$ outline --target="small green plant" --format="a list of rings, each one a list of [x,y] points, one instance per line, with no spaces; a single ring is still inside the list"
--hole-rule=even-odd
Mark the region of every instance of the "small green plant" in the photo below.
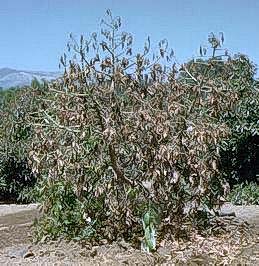
[[[234,204],[239,205],[258,205],[259,203],[259,187],[257,183],[251,182],[252,183],[247,183],[239,184],[234,186],[233,189],[229,195],[228,199]]]
[[[143,231],[144,229],[144,235],[143,240],[141,244],[141,248],[143,251],[150,252],[155,250],[156,248],[156,240],[157,236],[156,229],[155,227],[158,222],[156,213],[153,209],[149,208],[147,212],[144,215],[142,219]]]
[[[38,241],[44,238],[56,238],[61,236],[76,240],[89,239],[95,232],[94,226],[96,222],[91,220],[91,218],[86,215],[86,210],[84,202],[80,202],[77,197],[72,183],[60,180],[56,181],[51,181],[44,177],[35,188],[34,191],[34,196],[40,203],[45,202],[45,208],[48,208],[48,215],[44,215],[39,221],[36,221],[37,228],[36,235]]]

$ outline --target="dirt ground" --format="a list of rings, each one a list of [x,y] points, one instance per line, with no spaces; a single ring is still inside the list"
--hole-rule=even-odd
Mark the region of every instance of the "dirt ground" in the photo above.
[[[228,216],[221,217],[216,220],[212,230],[219,233],[216,235],[208,235],[204,236],[194,233],[189,241],[166,241],[162,242],[154,254],[147,254],[133,248],[128,244],[122,241],[111,245],[105,244],[102,246],[92,246],[88,244],[79,244],[75,242],[58,241],[45,243],[32,244],[32,222],[39,214],[36,204],[24,205],[0,205],[0,265],[259,265],[259,206],[234,206],[230,204],[223,205],[222,213],[228,213],[235,212],[236,217]]]

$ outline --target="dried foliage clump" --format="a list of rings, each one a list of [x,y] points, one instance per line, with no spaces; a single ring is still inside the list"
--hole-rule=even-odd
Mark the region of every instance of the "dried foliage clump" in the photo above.
[[[72,188],[63,189],[58,185],[58,197],[72,193],[80,207],[82,218],[79,224],[72,223],[70,228],[74,227],[94,228],[94,236],[112,241],[121,237],[128,239],[143,237],[143,232],[141,219],[147,218],[160,236],[165,232],[179,233],[183,226],[189,222],[198,222],[201,217],[206,217],[219,207],[220,198],[228,189],[218,169],[219,155],[219,143],[226,139],[229,133],[229,128],[222,118],[227,111],[233,109],[238,99],[238,94],[231,84],[231,78],[226,69],[235,75],[231,59],[222,60],[222,74],[213,78],[202,74],[193,75],[192,67],[183,65],[178,76],[173,52],[168,50],[168,44],[165,39],[159,43],[158,55],[150,56],[150,41],[148,37],[143,53],[133,54],[133,35],[120,31],[122,21],[107,11],[107,20],[102,21],[103,28],[100,35],[93,33],[87,41],[83,36],[78,41],[72,36],[67,48],[76,55],[70,58],[66,54],[60,59],[65,69],[63,78],[50,84],[40,99],[38,105],[38,115],[32,117],[32,123],[37,134],[33,141],[30,158],[34,172],[42,177],[41,196],[57,184],[70,184]],[[74,209],[65,200],[52,212],[56,193],[44,197],[43,210],[54,215],[45,217],[45,222],[54,227],[53,217]],[[215,65],[214,58],[206,64],[206,71],[213,71]]]

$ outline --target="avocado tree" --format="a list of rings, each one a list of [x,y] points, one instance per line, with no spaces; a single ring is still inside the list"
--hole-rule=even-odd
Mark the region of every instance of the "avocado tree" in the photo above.
[[[183,70],[193,82],[189,83],[177,78],[175,65],[172,61],[174,55],[165,39],[159,43],[157,54],[151,55],[150,38],[146,40],[143,53],[134,53],[132,35],[121,31],[121,19],[115,16],[108,10],[100,32],[91,34],[88,40],[82,36],[77,40],[72,34],[68,47],[69,53],[61,57],[61,64],[65,67],[64,77],[49,84],[38,106],[38,115],[31,117],[31,124],[37,134],[33,141],[30,155],[33,171],[40,176],[41,191],[43,208],[46,214],[41,222],[42,233],[57,236],[61,233],[68,233],[76,228],[85,236],[112,241],[120,237],[136,241],[143,236],[143,247],[147,250],[155,249],[155,240],[162,238],[164,233],[179,234],[191,222],[198,225],[201,217],[208,218],[218,207],[220,197],[224,192],[224,182],[219,171],[219,143],[228,137],[229,129],[227,124],[219,118],[235,105],[238,98],[236,92],[230,89],[231,84],[225,81],[223,76],[216,79],[205,78],[203,74],[194,76],[193,70],[184,66]],[[71,200],[72,204],[68,204],[65,198],[68,193]],[[81,216],[73,213],[80,208]],[[59,199],[59,204],[55,204],[55,197]],[[49,190],[53,192],[45,197]],[[77,221],[70,217],[78,217]]]

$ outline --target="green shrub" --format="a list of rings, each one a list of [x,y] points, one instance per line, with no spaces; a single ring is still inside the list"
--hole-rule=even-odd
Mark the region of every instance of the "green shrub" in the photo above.
[[[259,205],[259,188],[258,184],[251,182],[253,183],[244,183],[235,185],[232,190],[228,197],[228,200],[237,205]]]
[[[0,173],[0,200],[6,201],[23,202],[23,203],[33,201],[30,191],[34,186],[36,182],[36,180],[31,171],[26,160],[27,159],[18,160],[18,158],[14,158],[9,156],[9,158],[5,157],[0,160],[0,166],[1,164]]]
[[[33,135],[29,121],[27,121],[27,116],[33,109],[32,101],[33,97],[29,88],[16,89],[14,88],[0,92],[0,114],[1,118],[0,125],[0,178],[1,182],[0,191],[0,201],[8,201],[27,202],[33,200],[30,195],[30,189],[35,185],[36,179],[30,168],[28,160],[28,146]]]
[[[46,213],[41,220],[36,221],[37,227],[36,235],[38,240],[49,238],[49,239],[61,237],[65,237],[78,240],[92,237],[95,233],[94,224],[95,226],[95,221],[90,220],[86,215],[87,211],[85,208],[87,206],[83,202],[79,201],[75,193],[75,189],[72,183],[60,180],[50,183],[47,178],[43,178],[37,185],[34,190],[34,196],[39,203],[44,203],[45,213]]]
[[[186,66],[189,72],[196,78],[202,74],[204,81],[204,86],[210,80],[215,80],[219,79],[228,80],[228,88],[235,94],[238,100],[230,109],[220,114],[219,119],[228,126],[230,132],[229,137],[221,142],[221,151],[220,149],[221,159],[220,168],[231,187],[235,184],[241,183],[247,181],[252,182],[256,182],[256,175],[259,174],[258,164],[259,156],[259,130],[258,126],[259,114],[259,98],[258,83],[254,78],[256,69],[254,65],[247,56],[240,54],[230,57],[226,49],[226,53],[223,58],[222,55],[217,56],[217,50],[223,50],[219,41],[215,41],[216,46],[212,46],[213,50],[212,55],[209,59],[204,59],[204,56],[198,59],[190,61]],[[188,74],[184,72],[180,75],[180,79],[193,85],[193,80],[188,79]],[[209,40],[217,37],[213,34],[211,34]],[[203,92],[206,93],[205,87]],[[225,86],[223,81],[222,86]],[[203,50],[201,47],[201,54]]]
[[[258,85],[254,79],[255,67],[247,56],[239,55],[234,58],[235,66],[239,74],[234,77],[233,84],[237,89],[239,100],[235,108],[232,112],[228,112],[224,118],[226,122],[231,130],[231,134],[228,141],[222,143],[222,150],[221,154],[222,160],[222,170],[231,186],[246,182],[257,182],[257,176],[259,173],[258,165],[259,155],[259,129],[258,125],[259,115],[259,96]]]

